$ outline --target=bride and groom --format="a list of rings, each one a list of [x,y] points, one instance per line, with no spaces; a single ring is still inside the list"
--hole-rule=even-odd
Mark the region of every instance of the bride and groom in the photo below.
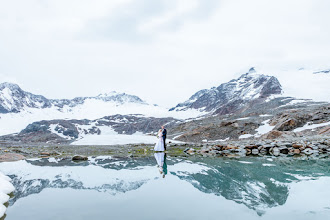
[[[157,134],[158,140],[158,141],[155,146],[154,149],[154,151],[165,151],[166,149],[166,139],[167,131],[163,125],[159,131],[158,132],[158,136]]]

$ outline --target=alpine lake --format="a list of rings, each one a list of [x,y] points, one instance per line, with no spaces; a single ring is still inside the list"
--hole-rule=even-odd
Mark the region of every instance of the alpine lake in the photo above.
[[[172,156],[161,153],[155,153],[144,157],[131,158],[125,157],[104,156],[90,157],[88,161],[75,162],[70,159],[51,158],[42,158],[0,163],[0,171],[12,178],[12,182],[16,189],[11,196],[6,214],[1,220],[94,220],[117,219],[190,219],[243,219],[247,220],[310,219],[316,220],[330,219],[330,158],[316,159],[305,157],[293,158],[268,156],[264,157],[222,158]]]

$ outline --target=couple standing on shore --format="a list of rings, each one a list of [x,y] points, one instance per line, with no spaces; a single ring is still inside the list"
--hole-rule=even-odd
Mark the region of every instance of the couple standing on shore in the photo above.
[[[155,146],[154,149],[154,151],[165,151],[166,149],[166,139],[167,131],[163,125],[159,131],[158,132],[158,136],[157,134],[158,140],[158,141]]]

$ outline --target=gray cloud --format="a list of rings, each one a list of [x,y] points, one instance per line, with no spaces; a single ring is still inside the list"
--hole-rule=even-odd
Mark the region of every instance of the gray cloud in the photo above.
[[[150,102],[172,106],[186,99],[197,90],[219,85],[246,71],[249,67],[254,66],[266,73],[278,76],[290,93],[299,97],[324,98],[329,92],[329,76],[320,76],[310,79],[307,72],[296,71],[302,66],[309,70],[329,68],[330,32],[330,16],[327,10],[330,6],[328,0],[278,0],[274,1],[254,0],[195,0],[110,0],[74,0],[70,1],[62,0],[53,1],[47,0],[14,0],[0,2],[0,81],[9,80],[16,81],[29,91],[46,95],[51,98],[71,98],[77,96],[95,95],[100,92],[116,90],[135,94]],[[308,82],[296,83],[307,78],[314,83],[306,90]],[[165,90],[167,95],[158,97]]]
[[[152,40],[155,34],[146,33],[138,30],[140,25],[175,9],[176,1],[174,0],[161,0],[157,1],[151,0],[139,0],[126,5],[122,5],[100,18],[88,21],[83,30],[76,35],[77,39],[100,40],[109,40],[122,41],[132,43],[147,43]],[[186,21],[197,20],[202,20],[208,18],[216,9],[219,4],[219,1],[213,0],[198,0],[196,8],[183,13],[178,13],[165,23],[155,28],[156,32],[171,31],[176,31],[180,29]]]

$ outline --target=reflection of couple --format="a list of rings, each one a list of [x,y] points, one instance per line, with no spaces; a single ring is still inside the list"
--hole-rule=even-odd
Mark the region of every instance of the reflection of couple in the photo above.
[[[166,173],[167,175],[167,171],[166,154],[163,152],[157,152],[159,153],[155,153],[154,155],[158,165],[159,171],[163,178],[165,178]]]
[[[157,138],[158,136],[158,141],[155,146],[154,149],[154,151],[165,151],[166,149],[166,140],[167,130],[163,127],[165,126],[162,126],[162,130],[161,128],[158,132]]]

